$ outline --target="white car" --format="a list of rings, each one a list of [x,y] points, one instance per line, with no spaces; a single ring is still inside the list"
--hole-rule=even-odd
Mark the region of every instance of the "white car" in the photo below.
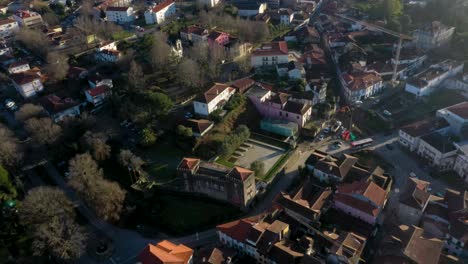
[[[390,111],[386,110],[385,111],[384,109],[383,114],[389,117],[393,116],[392,115],[392,113]]]
[[[14,111],[15,110],[18,108],[16,104],[13,100],[9,99],[6,99],[4,103],[5,107],[10,110]]]
[[[322,133],[320,136],[319,134],[318,140],[321,141],[324,139],[324,135]]]

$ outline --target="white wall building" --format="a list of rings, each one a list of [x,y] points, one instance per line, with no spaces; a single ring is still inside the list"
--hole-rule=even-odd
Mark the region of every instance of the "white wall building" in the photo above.
[[[464,102],[442,109],[441,109],[436,112],[436,116],[445,119],[450,125],[450,131],[451,133],[459,136],[464,137],[468,136],[468,102]]]
[[[372,70],[368,72],[348,73],[342,74],[339,79],[342,85],[347,102],[353,102],[366,99],[380,92],[383,88],[383,81],[380,75]]]
[[[418,48],[427,49],[431,49],[440,47],[448,45],[452,39],[455,31],[455,27],[451,27],[444,25],[439,21],[433,21],[430,25],[423,29],[418,29],[413,32],[413,37],[415,38],[414,42]]]
[[[176,12],[176,6],[174,1],[172,0],[166,0],[149,9],[144,13],[145,19],[146,24],[159,24],[163,22],[169,17],[175,14]]]
[[[435,132],[424,136],[420,138],[419,146],[417,152],[417,154],[428,161],[432,166],[436,167],[440,170],[449,170],[453,168],[455,161],[457,150],[453,143],[445,136],[437,132]]]
[[[43,21],[41,16],[39,13],[27,10],[23,10],[19,9],[15,13],[12,17],[14,18],[13,19],[17,21],[19,26],[22,27],[30,28],[32,27],[36,27],[43,24]]]
[[[11,74],[13,74],[23,72],[30,70],[30,68],[29,63],[20,61],[16,62],[15,62],[9,65],[8,69],[8,73]]]
[[[129,6],[125,7],[113,6],[108,6],[105,12],[106,14],[107,21],[113,22],[119,24],[132,23],[134,20],[134,13],[133,8]]]
[[[27,71],[9,75],[12,80],[15,88],[24,98],[28,98],[34,96],[39,92],[41,92],[44,88],[41,79],[41,75],[40,71],[36,70],[31,70]]]
[[[1,19],[0,22],[0,37],[8,37],[12,35],[18,30],[19,30],[19,25],[17,21],[9,18],[5,18],[7,19]]]
[[[433,65],[429,68],[417,74],[408,80],[404,90],[417,96],[426,96],[430,94],[444,81],[448,78],[456,75],[463,72],[464,67],[464,63],[451,60],[447,60],[437,64]]]
[[[277,42],[273,42],[265,44],[253,51],[251,55],[251,63],[252,67],[273,66],[277,64],[288,63],[289,60],[288,55],[288,49],[286,41],[279,41]]]
[[[194,112],[199,115],[205,117],[217,109],[221,109],[224,105],[231,97],[235,92],[235,88],[233,88],[224,84],[217,83],[198,98],[194,100]]]

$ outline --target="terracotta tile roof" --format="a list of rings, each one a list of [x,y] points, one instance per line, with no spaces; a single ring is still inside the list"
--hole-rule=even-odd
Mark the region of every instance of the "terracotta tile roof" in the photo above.
[[[164,264],[187,264],[191,258],[193,254],[193,250],[182,244],[176,245],[166,240],[165,240],[155,245],[149,243],[142,252],[138,256],[139,261],[143,264],[153,264],[157,263]]]
[[[466,101],[449,107],[444,110],[446,110],[451,112],[454,114],[459,116],[464,119],[468,119],[468,102]]]
[[[254,225],[258,222],[261,217],[261,215],[257,215],[257,216],[242,219],[223,224],[216,226],[217,230],[221,232],[238,241],[243,242],[247,239],[249,233],[253,225]]]
[[[186,125],[191,128],[193,132],[201,134],[203,133],[212,127],[214,123],[211,121],[203,119],[197,120],[193,119],[189,119],[186,121]]]
[[[80,103],[70,98],[65,98],[63,99],[57,96],[52,94],[41,98],[40,101],[41,105],[46,109],[48,113],[53,114],[59,113],[66,110],[76,106],[80,104]]]
[[[254,173],[253,171],[243,168],[236,166],[230,171],[229,175],[242,181],[245,181],[248,177]]]
[[[416,263],[433,264],[438,264],[439,259],[443,249],[444,242],[438,239],[427,237],[425,237],[424,230],[418,227],[414,227],[413,226],[414,230],[411,237],[403,251],[406,256]]]
[[[235,81],[234,82],[232,85],[234,88],[239,89],[237,90],[241,93],[245,93],[244,92],[255,84],[255,80],[254,80],[250,78],[246,77],[246,78],[239,79]]]
[[[196,25],[192,25],[180,31],[188,34],[203,35],[208,35],[208,33],[206,29],[202,27]]]
[[[194,260],[194,263],[213,264],[228,264],[228,260],[232,260],[236,255],[237,254],[235,250],[229,248],[223,247],[213,247],[215,248],[210,248],[206,250],[202,250],[198,259],[198,262]]]
[[[208,104],[220,94],[226,90],[227,89],[235,89],[225,84],[217,83],[214,85],[201,96],[197,99],[197,101],[202,102]]]
[[[100,85],[94,88],[89,89],[86,91],[90,94],[89,95],[93,97],[110,92],[111,90],[111,88],[109,86],[105,85]]]
[[[370,181],[359,181],[349,184],[343,184],[337,187],[337,192],[334,197],[334,201],[339,201],[349,206],[372,215],[377,216],[386,199],[387,194],[386,191],[376,184]],[[364,197],[370,201],[366,201],[361,198],[356,197],[356,195]]]
[[[430,197],[430,193],[427,192],[430,183],[413,177],[409,177],[405,185],[405,186],[400,195],[399,202],[414,208],[421,209],[426,205]]]
[[[282,206],[280,207],[286,208],[299,214],[310,219],[314,219],[320,214],[322,210],[332,193],[330,189],[321,190],[316,187],[311,183],[307,183],[292,197],[289,195],[282,193],[276,203]]]
[[[30,70],[22,72],[19,73],[11,74],[10,77],[16,84],[21,85],[27,84],[32,82],[36,80],[41,80],[40,72],[39,72],[36,70]]]
[[[172,0],[166,0],[162,2],[155,6],[155,7],[151,10],[156,13],[169,6],[175,2]]]
[[[400,128],[402,131],[409,135],[413,137],[420,137],[424,135],[428,134],[436,130],[449,126],[449,125],[445,119],[435,119],[437,120],[430,119],[426,119],[424,120],[418,121],[414,123],[406,125]]]
[[[119,12],[125,12],[129,9],[128,5],[127,7],[113,6],[108,6],[106,10],[106,11]]]
[[[288,55],[289,49],[288,51],[287,43],[284,41],[276,41],[278,42],[273,42],[264,44],[259,48],[255,50],[252,52],[252,56],[265,56],[284,55]]]
[[[179,169],[185,169],[192,170],[198,163],[199,165],[200,159],[192,158],[183,158],[181,162],[179,163],[178,168]]]
[[[212,31],[210,34],[209,32],[208,39],[215,40],[221,36],[224,35],[228,35],[227,33],[218,31]]]
[[[11,63],[8,68],[10,69],[21,66],[25,65],[29,65],[29,63],[25,61],[17,61],[12,63]]]
[[[16,21],[10,18],[6,18],[4,19],[0,19],[0,25],[4,25],[13,23],[17,23]]]
[[[366,89],[366,88],[376,84],[382,81],[382,78],[377,73],[373,72],[363,72],[359,73],[346,73],[342,76],[345,81],[347,86],[349,90],[354,91]]]
[[[336,202],[339,202],[353,208],[370,215],[377,217],[380,211],[380,208],[369,202],[364,201],[352,196],[346,195],[339,193],[338,193],[333,196],[333,200]]]
[[[21,18],[27,18],[35,16],[41,16],[37,13],[32,11],[19,9],[15,13],[15,15]]]

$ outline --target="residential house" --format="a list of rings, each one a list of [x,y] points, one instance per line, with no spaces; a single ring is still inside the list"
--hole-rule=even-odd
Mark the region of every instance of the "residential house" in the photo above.
[[[35,28],[43,25],[43,21],[41,16],[39,13],[27,10],[19,9],[14,13],[13,17],[14,21],[15,19],[20,27],[31,28]]]
[[[0,42],[0,56],[5,55],[9,55],[13,54],[13,50],[11,46],[5,42]],[[2,64],[0,61],[0,65]]]
[[[18,61],[11,63],[8,68],[8,72],[9,74],[13,74],[22,72],[29,71],[30,69],[29,63],[28,63],[24,61]]]
[[[113,22],[119,24],[123,24],[132,23],[134,20],[134,11],[132,7],[128,6],[108,6],[106,10],[105,11],[107,21]]]
[[[290,25],[292,21],[294,16],[294,12],[292,9],[288,8],[280,8],[280,9],[268,11],[268,13],[270,16],[273,22],[283,25]]]
[[[18,29],[19,31],[19,25],[17,21],[13,19],[9,18],[4,18],[6,19],[0,19],[0,37],[2,37],[3,38],[12,36]]]
[[[221,0],[200,0],[200,3],[208,7],[209,8],[215,7],[220,1]]]
[[[310,120],[312,113],[312,104],[307,100],[303,100],[294,98],[290,95],[285,93],[276,93],[259,86],[254,86],[245,94],[255,106],[258,112],[266,119],[281,120],[295,123],[302,127]]]
[[[61,98],[53,94],[40,98],[40,102],[43,107],[51,118],[56,122],[62,121],[65,117],[74,117],[80,115],[80,103],[70,98]]]
[[[431,66],[427,69],[421,72],[410,78],[407,82],[404,90],[415,95],[418,97],[422,96],[426,96],[430,94],[437,88],[447,79],[463,72],[464,67],[464,63],[451,60],[446,60],[442,62]]]
[[[438,118],[438,119],[429,118],[424,120],[419,121],[404,126],[400,128],[399,133],[399,143],[403,146],[407,148],[412,152],[413,152],[419,149],[420,138],[425,135],[430,134],[434,132],[438,132],[443,134],[450,129],[449,124],[443,119]]]
[[[340,263],[357,264],[361,262],[361,255],[364,249],[366,244],[367,238],[359,234],[352,232],[340,232],[326,231],[322,234],[327,238],[317,242],[319,242],[326,245],[327,253],[327,263]]]
[[[345,73],[340,76],[340,81],[342,85],[345,97],[348,102],[353,102],[366,99],[380,92],[383,88],[383,81],[380,75],[373,71],[363,72],[355,72]]]
[[[468,141],[463,141],[465,142],[455,143],[454,144],[457,149],[457,153],[453,169],[459,176],[461,178],[466,182],[468,183]]]
[[[412,35],[413,35],[415,44],[419,48],[426,49],[430,49],[437,48],[449,45],[451,41],[455,31],[455,27],[446,26],[442,22],[438,21],[433,21],[432,23],[424,28],[415,30]]]
[[[388,192],[384,189],[372,181],[361,180],[351,183],[339,185],[333,197],[333,207],[338,210],[344,213],[354,217],[368,224],[373,225],[377,224],[382,211],[386,203],[388,196]]]
[[[67,74],[67,78],[72,79],[82,79],[86,78],[88,74],[88,70],[84,68],[74,66],[70,66]]]
[[[277,72],[280,77],[288,76],[289,79],[299,80],[304,78],[305,76],[305,70],[303,64],[298,61],[290,61],[290,62],[282,64],[277,64],[276,67]]]
[[[139,263],[144,264],[193,264],[193,256],[194,250],[182,244],[177,245],[167,240],[164,240],[156,244],[149,244],[139,253],[138,258]]]
[[[377,255],[374,259],[374,263],[414,263],[435,264],[446,263],[444,262],[440,262],[444,243],[442,240],[435,238],[429,234],[422,228],[414,226],[401,225],[399,226],[395,226],[386,230],[388,234],[383,239],[382,244],[379,248]]]
[[[117,41],[105,41],[100,43],[98,49],[99,51],[110,50],[118,50],[117,45]]]
[[[255,172],[237,166],[231,169],[217,164],[205,162],[199,159],[185,158],[179,163],[177,170],[178,176],[182,178],[184,182],[184,189],[186,192],[201,193],[213,198],[226,201],[242,209],[247,209],[256,195]]]
[[[94,56],[97,61],[114,63],[117,62],[121,55],[120,51],[116,50],[111,50],[106,49],[96,52]]]
[[[146,24],[160,24],[166,20],[168,18],[174,15],[176,11],[176,6],[174,1],[172,0],[166,0],[161,2],[153,7],[150,8],[144,13],[145,19]]]
[[[199,115],[205,117],[209,116],[209,114],[218,109],[222,109],[222,108],[236,91],[235,88],[229,86],[224,84],[216,83],[209,89],[200,96],[194,100],[193,104],[194,106],[194,112]]]
[[[208,44],[211,48],[212,47],[215,45],[219,45],[217,46],[223,47],[229,43],[230,39],[230,37],[228,33],[217,31],[212,31],[208,36],[207,38]]]
[[[424,212],[430,200],[431,194],[430,196],[429,190],[430,182],[424,181],[419,179],[415,177],[409,177],[404,187],[399,196],[398,213],[399,220],[402,224],[409,225],[419,225]]]
[[[43,77],[39,69],[33,67],[33,69],[9,75],[13,83],[15,88],[24,98],[28,98],[34,96],[39,92],[41,92],[44,88],[42,81]]]
[[[189,41],[193,43],[200,43],[207,42],[208,34],[209,36],[208,30],[196,25],[191,25],[181,30],[180,35],[181,39],[188,42]]]
[[[185,126],[191,128],[193,136],[198,138],[203,136],[211,130],[214,126],[214,122],[204,119],[198,119],[200,120],[193,119],[189,119],[185,121]]]
[[[358,180],[367,178],[369,174],[368,168],[363,167],[358,164],[358,159],[350,155],[345,154],[342,158],[338,158],[321,152],[313,152],[310,156],[306,161],[307,167],[319,181],[328,183],[333,182],[338,182],[349,181],[347,178]]]
[[[320,217],[327,207],[332,197],[332,190],[329,188],[323,189],[315,185],[311,182],[307,182],[293,195],[281,193],[279,197],[275,202],[277,204],[285,211],[285,213],[300,223],[305,226],[313,226],[313,224],[319,221]]]
[[[446,239],[445,246],[449,253],[464,258],[468,257],[468,191],[460,192],[448,189],[447,189],[444,197],[443,204],[446,205],[448,214],[449,231],[445,236]]]
[[[89,88],[84,91],[86,98],[87,101],[95,106],[97,106],[103,104],[112,94],[112,85],[111,85],[103,83],[93,87]]]
[[[251,55],[251,63],[252,67],[257,67],[268,66],[285,63],[288,63],[289,59],[288,58],[288,49],[286,41],[278,41],[274,42],[264,44],[263,43],[261,47],[254,50]]]
[[[255,16],[259,14],[263,14],[267,8],[267,4],[265,3],[253,1],[237,1],[232,3],[238,10],[238,15],[241,17],[251,17]]]
[[[419,146],[417,152],[417,154],[428,161],[431,165],[439,170],[449,170],[453,168],[456,158],[457,150],[452,141],[448,137],[441,134],[437,132],[430,133],[432,134],[425,135],[420,138]]]
[[[316,79],[314,80],[310,80],[307,84],[305,88],[306,93],[307,92],[312,92],[313,96],[312,104],[314,105],[319,104],[325,103],[326,102],[327,90],[328,84],[322,79]]]
[[[193,262],[195,263],[206,264],[227,264],[236,263],[237,259],[236,258],[238,255],[236,251],[230,248],[229,248],[222,246],[211,247],[213,246],[199,250],[198,258]]]
[[[287,34],[284,38],[285,41],[290,42],[298,42],[304,44],[302,45],[316,44],[320,44],[321,40],[321,38],[319,33],[314,27],[307,24],[306,24],[293,31],[292,32]]]
[[[448,122],[450,126],[450,130],[451,134],[456,135],[462,138],[468,138],[468,101],[466,101],[461,103],[453,105],[443,109],[441,109],[436,112],[436,117],[442,118]]]
[[[233,82],[232,87],[234,87],[237,91],[238,93],[243,94],[249,89],[255,85],[256,84],[255,80],[252,79],[248,77],[240,79],[239,79]]]

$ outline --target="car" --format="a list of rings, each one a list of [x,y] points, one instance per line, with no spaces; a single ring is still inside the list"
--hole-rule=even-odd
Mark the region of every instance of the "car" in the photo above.
[[[363,102],[359,100],[354,102],[356,103],[354,104],[358,105],[362,105],[363,103]]]
[[[326,137],[322,134],[321,133],[318,137],[318,140],[321,141]]]
[[[392,116],[392,113],[390,111],[386,110],[384,110],[383,113],[385,116],[390,117]]]
[[[342,124],[342,122],[338,120],[334,123],[338,126],[341,126]]]
[[[16,108],[18,108],[16,104],[13,100],[9,99],[6,99],[4,102],[5,107],[9,110],[14,111],[18,109]]]
[[[395,148],[390,144],[386,144],[385,146],[388,150],[392,150]]]
[[[330,128],[328,127],[327,127],[323,129],[323,133],[327,134],[328,133],[330,132]]]

